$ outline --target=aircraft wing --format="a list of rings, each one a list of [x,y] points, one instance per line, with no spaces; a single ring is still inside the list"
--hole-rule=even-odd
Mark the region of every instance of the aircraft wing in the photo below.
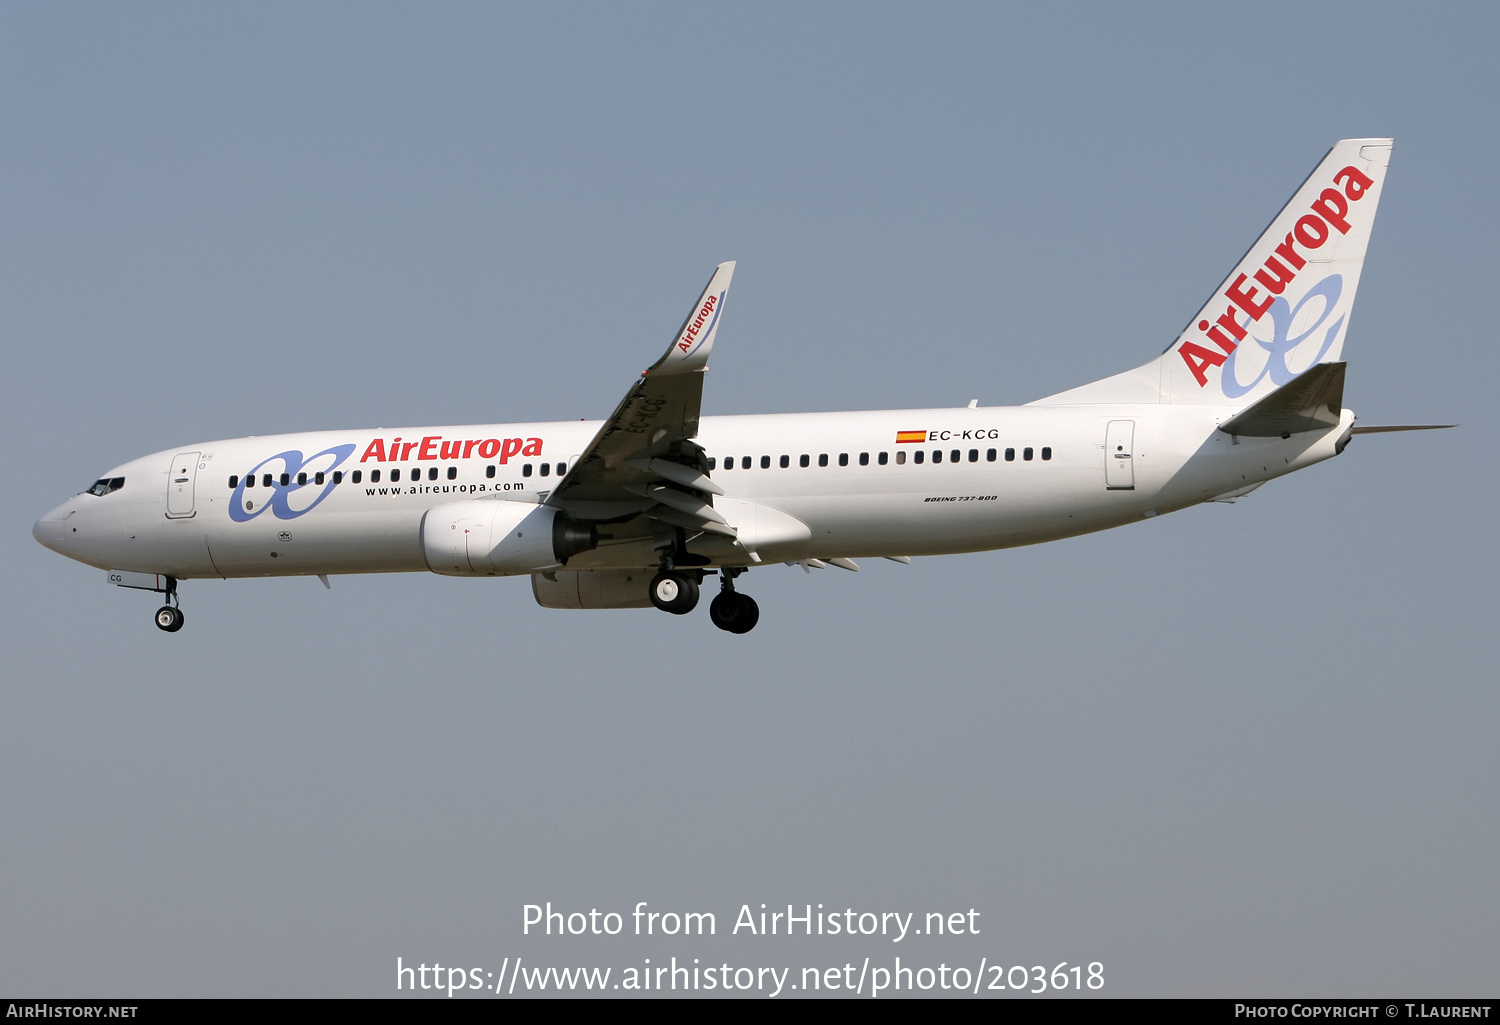
[[[712,507],[712,496],[724,492],[707,477],[707,458],[694,440],[699,424],[703,377],[735,265],[732,261],[719,265],[665,354],[638,379],[546,501],[582,521],[616,520],[644,514],[676,526],[733,536],[735,532]]]

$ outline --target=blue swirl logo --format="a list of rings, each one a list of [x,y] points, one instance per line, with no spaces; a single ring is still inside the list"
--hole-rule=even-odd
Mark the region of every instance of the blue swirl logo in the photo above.
[[[1269,311],[1272,323],[1272,339],[1266,341],[1252,335],[1225,360],[1220,377],[1222,390],[1226,397],[1238,398],[1253,390],[1268,376],[1276,387],[1282,386],[1320,362],[1332,346],[1347,317],[1342,313],[1323,334],[1321,346],[1314,357],[1300,370],[1293,372],[1286,362],[1291,353],[1315,335],[1337,306],[1342,290],[1342,275],[1330,274],[1304,294],[1294,308],[1284,297],[1276,297]],[[1236,360],[1247,344],[1252,341],[1266,353],[1265,363],[1260,372],[1250,382],[1241,385],[1235,371]],[[1306,306],[1315,299],[1323,302],[1315,321],[1294,337],[1291,330]]]
[[[232,495],[229,510],[230,518],[236,522],[249,522],[269,510],[278,519],[293,519],[306,514],[322,502],[336,488],[331,474],[353,454],[356,444],[349,443],[334,446],[304,458],[300,450],[290,450],[273,455],[262,461],[239,482]],[[273,481],[269,497],[262,504],[253,497],[246,499],[246,485],[264,471],[271,474]],[[325,474],[325,482],[321,486],[312,482],[319,471]],[[308,473],[309,484],[297,484],[297,474]],[[282,473],[288,474],[289,483],[282,485],[278,481]]]

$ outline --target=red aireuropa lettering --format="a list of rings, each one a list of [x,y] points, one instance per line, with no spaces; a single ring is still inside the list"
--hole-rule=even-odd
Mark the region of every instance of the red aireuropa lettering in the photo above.
[[[1296,241],[1308,249],[1315,249],[1321,247],[1331,234],[1322,219],[1311,213],[1300,218],[1296,223],[1294,230]]]
[[[385,450],[383,440],[378,438],[372,441],[366,449],[360,460],[361,464],[373,458],[377,461],[385,462]]]
[[[1187,342],[1178,350],[1201,387],[1207,384],[1205,369],[1210,366],[1220,366],[1227,360],[1227,355],[1207,349],[1192,342]]]
[[[1295,270],[1300,270],[1305,266],[1307,261],[1295,252],[1293,245],[1294,236],[1290,232],[1285,236],[1285,241],[1276,247],[1275,253],[1289,264]]]
[[[483,440],[478,446],[478,453],[481,458],[486,459],[494,458],[501,450],[501,440],[492,438]]]
[[[1260,320],[1270,308],[1274,300],[1267,297],[1264,302],[1257,304],[1256,299],[1257,290],[1252,286],[1246,290],[1241,288],[1248,279],[1247,275],[1242,273],[1225,291],[1225,296],[1247,313],[1254,322]]]
[[[508,438],[504,440],[502,449],[500,454],[499,463],[505,464],[510,457],[520,453],[523,445],[522,439],[516,438]]]
[[[1265,262],[1264,266],[1255,273],[1255,279],[1271,293],[1278,296],[1283,293],[1287,285],[1295,278],[1296,272],[1286,267],[1274,256],[1269,256]]]
[[[427,436],[422,439],[418,453],[418,460],[436,460],[438,456],[437,442],[441,441],[441,436]]]
[[[1311,204],[1311,210],[1339,230],[1341,234],[1347,234],[1350,226],[1346,218],[1348,204],[1343,194],[1336,189],[1329,188],[1322,191],[1319,198]]]
[[[1366,190],[1374,184],[1373,180],[1353,166],[1346,166],[1334,176],[1333,181],[1337,184],[1343,182],[1346,196],[1352,201],[1356,201],[1362,198]]]
[[[1223,328],[1243,343],[1247,331],[1236,321],[1235,306],[1249,315],[1252,321],[1259,321],[1309,261],[1294,249],[1294,241],[1307,250],[1318,249],[1331,238],[1330,224],[1346,235],[1351,227],[1348,218],[1350,203],[1360,200],[1375,183],[1372,179],[1354,166],[1345,166],[1333,176],[1334,185],[1343,185],[1343,191],[1326,187],[1309,206],[1309,212],[1297,220],[1293,229],[1254,273],[1254,279],[1267,293],[1262,302],[1257,287],[1247,285],[1247,274],[1240,274],[1223,294],[1234,304],[1211,325],[1206,319],[1198,323],[1199,329],[1228,355],[1238,347],[1218,329]],[[1193,342],[1184,342],[1179,351],[1201,388],[1207,384],[1206,368],[1223,365],[1226,357]]]

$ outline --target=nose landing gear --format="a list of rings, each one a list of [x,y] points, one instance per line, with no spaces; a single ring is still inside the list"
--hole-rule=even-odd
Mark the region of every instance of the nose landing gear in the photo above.
[[[170,605],[164,605],[155,613],[155,621],[158,628],[166,632],[175,632],[181,629],[184,623],[184,617],[180,608]]]
[[[171,633],[179,631],[184,623],[184,616],[181,610],[176,588],[176,580],[169,576],[164,578],[165,588],[154,588],[165,595],[167,603],[156,611],[154,618],[157,627],[163,631]]]

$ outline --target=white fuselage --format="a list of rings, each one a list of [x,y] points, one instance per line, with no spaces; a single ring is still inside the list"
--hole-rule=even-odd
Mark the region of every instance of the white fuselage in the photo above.
[[[760,553],[767,561],[959,553],[1031,544],[1112,527],[1232,493],[1337,454],[1350,434],[1351,412],[1332,430],[1283,438],[1234,438],[1216,429],[1233,410],[1211,406],[1152,404],[1000,407],[704,417],[696,440],[712,460],[711,478],[726,492],[715,504],[727,510],[768,509],[805,523],[809,536],[769,541]],[[190,578],[426,571],[421,520],[431,506],[472,499],[540,501],[600,429],[597,421],[318,432],[207,442],[159,452],[115,467],[105,476],[125,483],[107,494],[79,493],[38,521],[34,533],[45,546],[96,567]],[[568,569],[652,567],[660,556],[645,543],[611,544],[606,525],[603,544],[568,560]],[[748,563],[728,554],[715,564]]]

